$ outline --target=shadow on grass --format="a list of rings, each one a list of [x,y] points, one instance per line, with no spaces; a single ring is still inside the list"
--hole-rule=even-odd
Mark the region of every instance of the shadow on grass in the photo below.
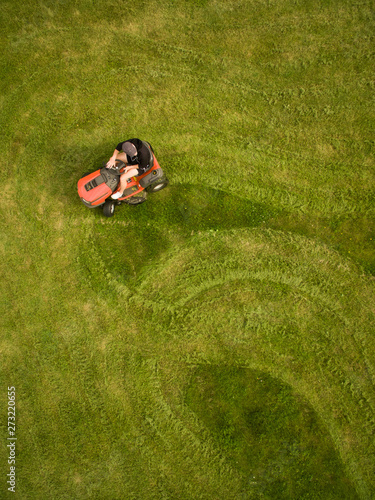
[[[265,373],[246,369],[216,366],[218,367],[201,367],[196,370],[185,391],[185,402],[205,426],[231,465],[243,477],[243,492],[251,492],[256,498],[294,499],[307,498],[334,498],[357,499],[356,491],[347,477],[340,458],[335,449],[334,443],[314,410],[285,384]]]
[[[216,231],[244,227],[254,227],[266,224],[269,219],[277,215],[277,211],[265,205],[251,202],[211,188],[192,185],[178,184],[180,185],[170,185],[162,191],[150,194],[146,203],[138,206],[122,205],[116,208],[115,216],[110,219],[105,219],[100,208],[91,213],[98,222],[93,237],[93,243],[97,252],[109,270],[126,280],[133,280],[141,275],[143,268],[158,262],[162,254],[177,245],[183,244],[192,234],[209,230]]]
[[[172,184],[163,192],[150,195],[148,204],[144,211],[136,215],[140,220],[152,220],[157,223],[170,227],[175,226],[182,233],[189,235],[193,232],[209,230],[224,230],[242,227],[255,227],[267,222],[272,217],[277,216],[280,212],[264,204],[256,203],[210,187],[187,184]]]

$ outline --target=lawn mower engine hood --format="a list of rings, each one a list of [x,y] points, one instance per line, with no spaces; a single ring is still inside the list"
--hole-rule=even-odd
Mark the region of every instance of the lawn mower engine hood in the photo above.
[[[105,167],[85,176],[78,181],[78,193],[82,201],[87,207],[92,208],[102,205],[109,196],[116,190],[119,180],[119,174]]]

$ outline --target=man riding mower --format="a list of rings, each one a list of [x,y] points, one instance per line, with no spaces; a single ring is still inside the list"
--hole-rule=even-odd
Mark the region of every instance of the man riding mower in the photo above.
[[[92,173],[85,174],[78,182],[78,193],[83,203],[90,208],[101,206],[105,216],[110,217],[114,215],[115,206],[124,203],[131,205],[137,205],[147,200],[147,193],[159,191],[168,185],[168,180],[165,176],[155,156],[152,146],[147,142],[136,139],[132,139],[118,144],[112,156],[103,168],[99,169]]]

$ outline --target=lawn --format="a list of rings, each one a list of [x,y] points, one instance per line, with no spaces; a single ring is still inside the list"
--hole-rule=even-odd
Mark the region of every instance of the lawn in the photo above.
[[[0,2],[1,197],[0,424],[0,498],[47,500],[53,499],[144,500],[372,499],[375,495],[375,340],[375,312],[374,33],[374,8],[371,1],[327,0],[182,0],[118,2],[111,0],[26,0],[20,5],[4,0]],[[100,168],[119,142],[135,136],[150,142],[170,184],[138,207],[119,206],[113,218],[105,218],[100,209],[88,210],[79,200],[75,186],[82,173]],[[16,442],[9,439],[8,387],[15,387]],[[15,493],[8,491],[10,443],[15,443]]]

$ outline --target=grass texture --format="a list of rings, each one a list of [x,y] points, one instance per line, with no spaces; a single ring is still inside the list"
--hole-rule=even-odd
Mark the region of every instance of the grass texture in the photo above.
[[[373,55],[374,11],[371,1],[182,0],[118,2],[103,0],[24,1],[21,6],[5,0],[0,3],[1,208],[0,421],[0,498],[33,499],[161,500],[370,499],[375,496],[374,287],[375,260]],[[84,172],[100,168],[118,142],[134,136],[150,141],[171,185],[138,207],[119,206],[114,217],[106,220],[99,210],[87,210],[76,195],[76,182]],[[16,386],[16,494],[7,491],[7,386]]]

